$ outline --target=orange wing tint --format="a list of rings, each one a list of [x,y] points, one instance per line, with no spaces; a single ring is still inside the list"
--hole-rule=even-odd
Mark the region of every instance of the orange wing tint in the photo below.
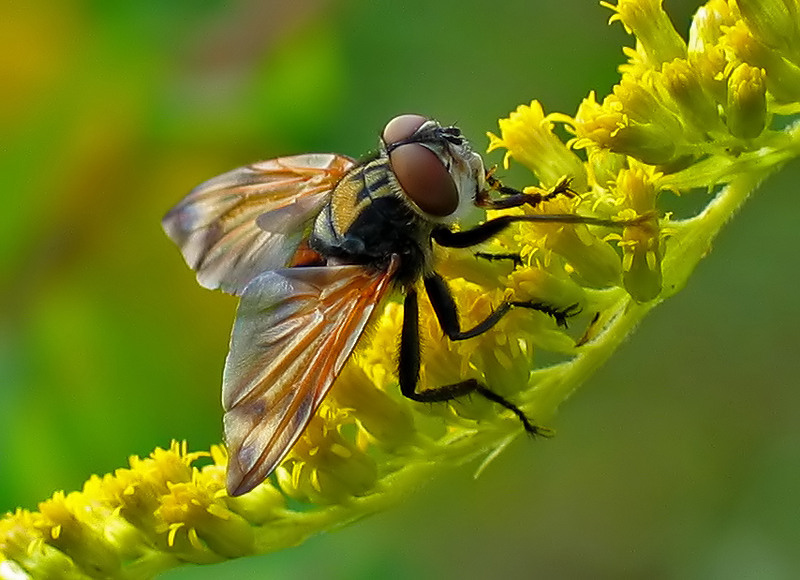
[[[199,185],[165,216],[162,222],[164,230],[179,247],[188,265],[196,271],[199,283],[206,288],[219,288],[233,294],[240,294],[251,280],[263,272],[286,266],[307,234],[308,226],[328,200],[332,189],[355,162],[346,157],[332,154],[310,154],[274,159],[235,169]]]
[[[223,395],[225,439],[229,452],[227,488],[231,495],[242,495],[264,480],[284,457],[301,434],[352,352],[376,306],[387,292],[395,266],[394,261],[388,272],[350,265],[283,269],[264,273],[252,281],[243,292],[234,327],[223,379]]]

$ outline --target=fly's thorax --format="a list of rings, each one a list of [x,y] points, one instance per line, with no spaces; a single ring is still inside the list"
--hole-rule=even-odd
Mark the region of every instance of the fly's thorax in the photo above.
[[[329,205],[317,221],[318,225],[328,228],[334,237],[341,238],[348,232],[364,210],[368,208],[374,201],[383,197],[402,195],[399,186],[393,177],[386,157],[378,156],[356,166],[341,179],[332,192]]]
[[[330,200],[316,219],[309,244],[323,256],[341,263],[367,264],[380,268],[387,267],[393,254],[399,256],[401,263],[398,273],[405,278],[405,273],[418,272],[429,264],[431,252],[430,236],[434,224],[422,217],[412,206],[390,169],[387,156],[379,156],[356,166],[343,177],[332,192]]]

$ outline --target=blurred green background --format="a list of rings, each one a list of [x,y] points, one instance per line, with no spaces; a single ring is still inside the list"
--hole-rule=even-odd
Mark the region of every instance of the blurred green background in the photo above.
[[[479,2],[375,1],[39,2],[7,4],[0,22],[0,196],[0,450],[0,510],[32,507],[58,489],[77,490],[88,476],[126,465],[127,457],[185,437],[195,450],[220,440],[219,384],[235,299],[201,289],[158,224],[163,213],[197,183],[226,170],[259,159],[298,152],[333,151],[357,156],[374,146],[385,120],[400,112],[421,112],[461,126],[481,150],[499,118],[535,97],[550,111],[572,112],[591,88],[605,95],[616,79],[622,44],[632,44],[619,25],[606,27],[610,12],[587,0]],[[165,578],[535,578],[792,578],[800,572],[800,388],[800,318],[796,192],[800,169],[796,164],[768,182],[722,235],[686,290],[657,310],[603,370],[561,410],[553,441],[518,441],[476,481],[469,466],[439,478],[398,508],[281,553],[209,567],[173,570]],[[681,33],[699,3],[665,2]],[[529,178],[518,169],[507,180],[520,187]]]

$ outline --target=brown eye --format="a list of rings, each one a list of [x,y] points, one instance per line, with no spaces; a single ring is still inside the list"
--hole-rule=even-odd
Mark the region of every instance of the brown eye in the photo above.
[[[385,126],[382,136],[384,143],[391,145],[398,142],[403,141],[411,137],[423,123],[429,120],[422,115],[412,114],[405,114],[394,118]]]
[[[459,202],[458,190],[450,174],[436,154],[422,145],[413,143],[397,146],[389,155],[390,162],[396,178],[407,195],[422,211],[432,216],[443,217],[450,215],[457,209]],[[384,136],[390,127],[388,125]]]

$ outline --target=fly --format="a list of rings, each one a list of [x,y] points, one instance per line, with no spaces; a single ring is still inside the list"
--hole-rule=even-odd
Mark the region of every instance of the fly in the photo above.
[[[272,159],[230,171],[199,185],[166,215],[162,224],[203,286],[241,296],[223,376],[224,435],[229,454],[227,488],[230,495],[242,495],[263,481],[289,452],[322,402],[383,299],[395,288],[404,294],[398,375],[401,394],[417,402],[442,402],[475,392],[514,413],[530,434],[542,432],[516,405],[474,378],[418,391],[420,367],[418,288],[420,280],[444,333],[453,341],[473,338],[492,328],[513,307],[543,311],[563,326],[577,305],[562,309],[534,301],[503,301],[486,319],[469,329],[461,329],[456,304],[445,280],[436,272],[432,245],[466,249],[493,238],[514,222],[541,221],[618,226],[625,223],[570,214],[500,216],[463,231],[451,226],[480,210],[534,205],[560,195],[572,195],[565,182],[549,193],[524,193],[501,185],[484,167],[483,161],[456,127],[447,127],[420,115],[400,115],[384,126],[377,154],[360,162],[337,154],[308,154]]]

